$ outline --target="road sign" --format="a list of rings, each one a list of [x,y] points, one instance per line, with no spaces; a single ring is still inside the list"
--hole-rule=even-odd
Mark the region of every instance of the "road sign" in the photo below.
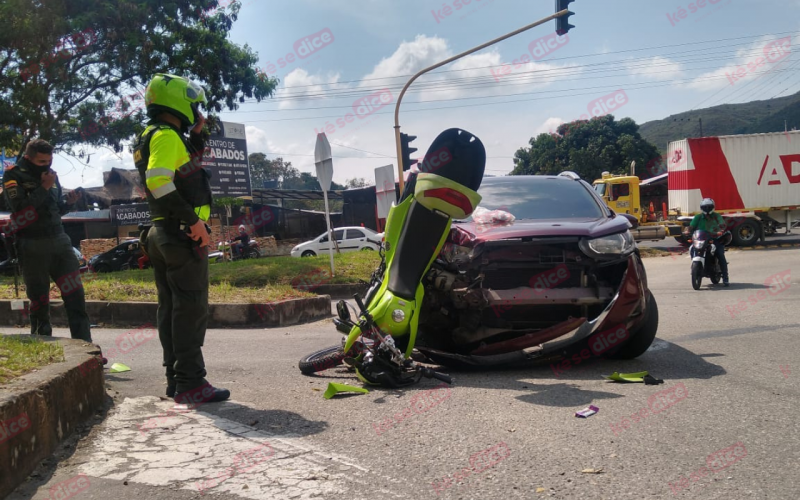
[[[377,213],[378,219],[384,219],[388,217],[389,211],[396,200],[396,196],[394,172],[394,165],[389,165],[375,168]]]
[[[331,149],[329,141],[324,133],[317,134],[317,140],[315,148],[315,162],[317,177],[324,195],[325,210],[328,233],[331,276],[334,277],[333,247],[336,243],[333,233],[331,229],[329,204],[327,193],[330,188],[332,180],[333,171]]]
[[[315,158],[316,174],[322,190],[326,191],[330,190],[332,179],[333,171],[331,149],[329,141],[324,133],[317,134],[317,140],[315,150]]]

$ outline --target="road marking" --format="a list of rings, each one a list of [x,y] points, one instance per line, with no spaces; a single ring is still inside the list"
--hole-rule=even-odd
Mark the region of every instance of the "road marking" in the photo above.
[[[309,444],[308,440],[296,435],[273,435],[222,417],[198,411],[180,409],[174,404],[151,396],[125,399],[98,429],[96,437],[87,450],[90,459],[81,466],[81,472],[88,476],[158,486],[174,485],[181,489],[198,491],[202,484],[208,493],[235,495],[246,498],[280,500],[342,497],[358,485],[371,490],[380,498],[404,498],[397,480],[381,477],[350,459],[320,450]],[[267,445],[274,451],[268,459],[249,465],[242,471],[236,467],[248,450]],[[223,411],[226,402],[213,407]],[[391,489],[379,487],[393,482]],[[147,426],[140,432],[140,425],[146,422]]]

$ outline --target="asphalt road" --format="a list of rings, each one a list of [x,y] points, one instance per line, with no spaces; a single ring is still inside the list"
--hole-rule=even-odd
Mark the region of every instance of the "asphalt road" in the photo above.
[[[688,257],[677,255],[646,259],[649,281],[660,307],[660,329],[653,348],[635,361],[590,360],[559,373],[547,366],[524,370],[456,373],[452,390],[423,393],[437,385],[430,381],[408,390],[371,390],[370,394],[324,400],[322,394],[329,381],[360,385],[345,369],[330,370],[322,376],[304,377],[296,368],[300,356],[338,342],[341,337],[327,321],[288,328],[208,331],[205,350],[210,382],[233,390],[232,401],[187,411],[159,398],[165,389],[156,338],[112,359],[129,365],[133,371],[106,375],[113,406],[77,444],[60,452],[60,462],[47,464],[10,498],[48,498],[52,489],[80,473],[87,475],[76,498],[131,499],[199,498],[202,494],[222,498],[295,498],[622,499],[699,498],[796,499],[800,478],[800,438],[797,408],[800,404],[800,357],[798,351],[800,287],[795,276],[800,249],[729,251],[732,286],[691,289]],[[601,374],[641,370],[664,380],[664,385],[618,384],[602,380]],[[124,330],[96,329],[93,338],[107,350]],[[412,399],[434,395],[434,404],[418,414],[411,411]],[[767,287],[775,275],[789,276],[792,284],[780,290]],[[599,406],[599,413],[586,419],[575,418],[575,412],[590,405]],[[393,424],[379,425],[398,414]]]

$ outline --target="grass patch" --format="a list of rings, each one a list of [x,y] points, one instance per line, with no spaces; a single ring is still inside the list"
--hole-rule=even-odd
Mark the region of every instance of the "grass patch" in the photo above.
[[[270,257],[232,262],[212,263],[209,270],[209,301],[213,303],[262,303],[311,296],[316,294],[292,288],[292,282],[301,282],[304,276],[311,276],[314,283],[323,284],[353,284],[367,281],[380,260],[377,252],[360,251],[334,255],[335,277],[329,278],[329,260],[328,255],[308,258]],[[88,279],[84,277],[84,287],[87,300],[106,301],[133,301],[158,302],[152,269],[142,270],[135,269],[121,272],[94,274]],[[0,299],[14,299],[13,278],[3,278],[0,282]],[[50,299],[60,300],[60,293],[55,284],[51,284]],[[20,278],[20,296],[25,298],[24,285]]]
[[[58,342],[45,342],[34,337],[15,337],[0,335],[0,385],[31,371],[36,368],[57,362],[64,361],[63,347]]]

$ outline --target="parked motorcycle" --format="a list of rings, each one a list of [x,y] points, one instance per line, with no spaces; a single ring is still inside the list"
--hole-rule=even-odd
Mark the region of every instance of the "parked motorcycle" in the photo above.
[[[260,257],[260,246],[255,239],[251,239],[248,243],[247,247],[244,248],[242,254],[238,251],[234,252],[232,250],[232,242],[228,241],[218,243],[218,251],[208,256],[211,258],[216,258],[216,262],[220,262],[224,260],[233,261],[245,259],[251,259]]]
[[[697,230],[693,232],[692,240],[691,255],[692,259],[691,270],[692,285],[694,290],[699,290],[704,277],[709,278],[713,284],[718,284],[722,278],[722,274],[718,259],[716,257],[716,246],[721,243],[726,246],[730,244],[732,240],[732,236],[729,230],[716,237],[707,231]]]

